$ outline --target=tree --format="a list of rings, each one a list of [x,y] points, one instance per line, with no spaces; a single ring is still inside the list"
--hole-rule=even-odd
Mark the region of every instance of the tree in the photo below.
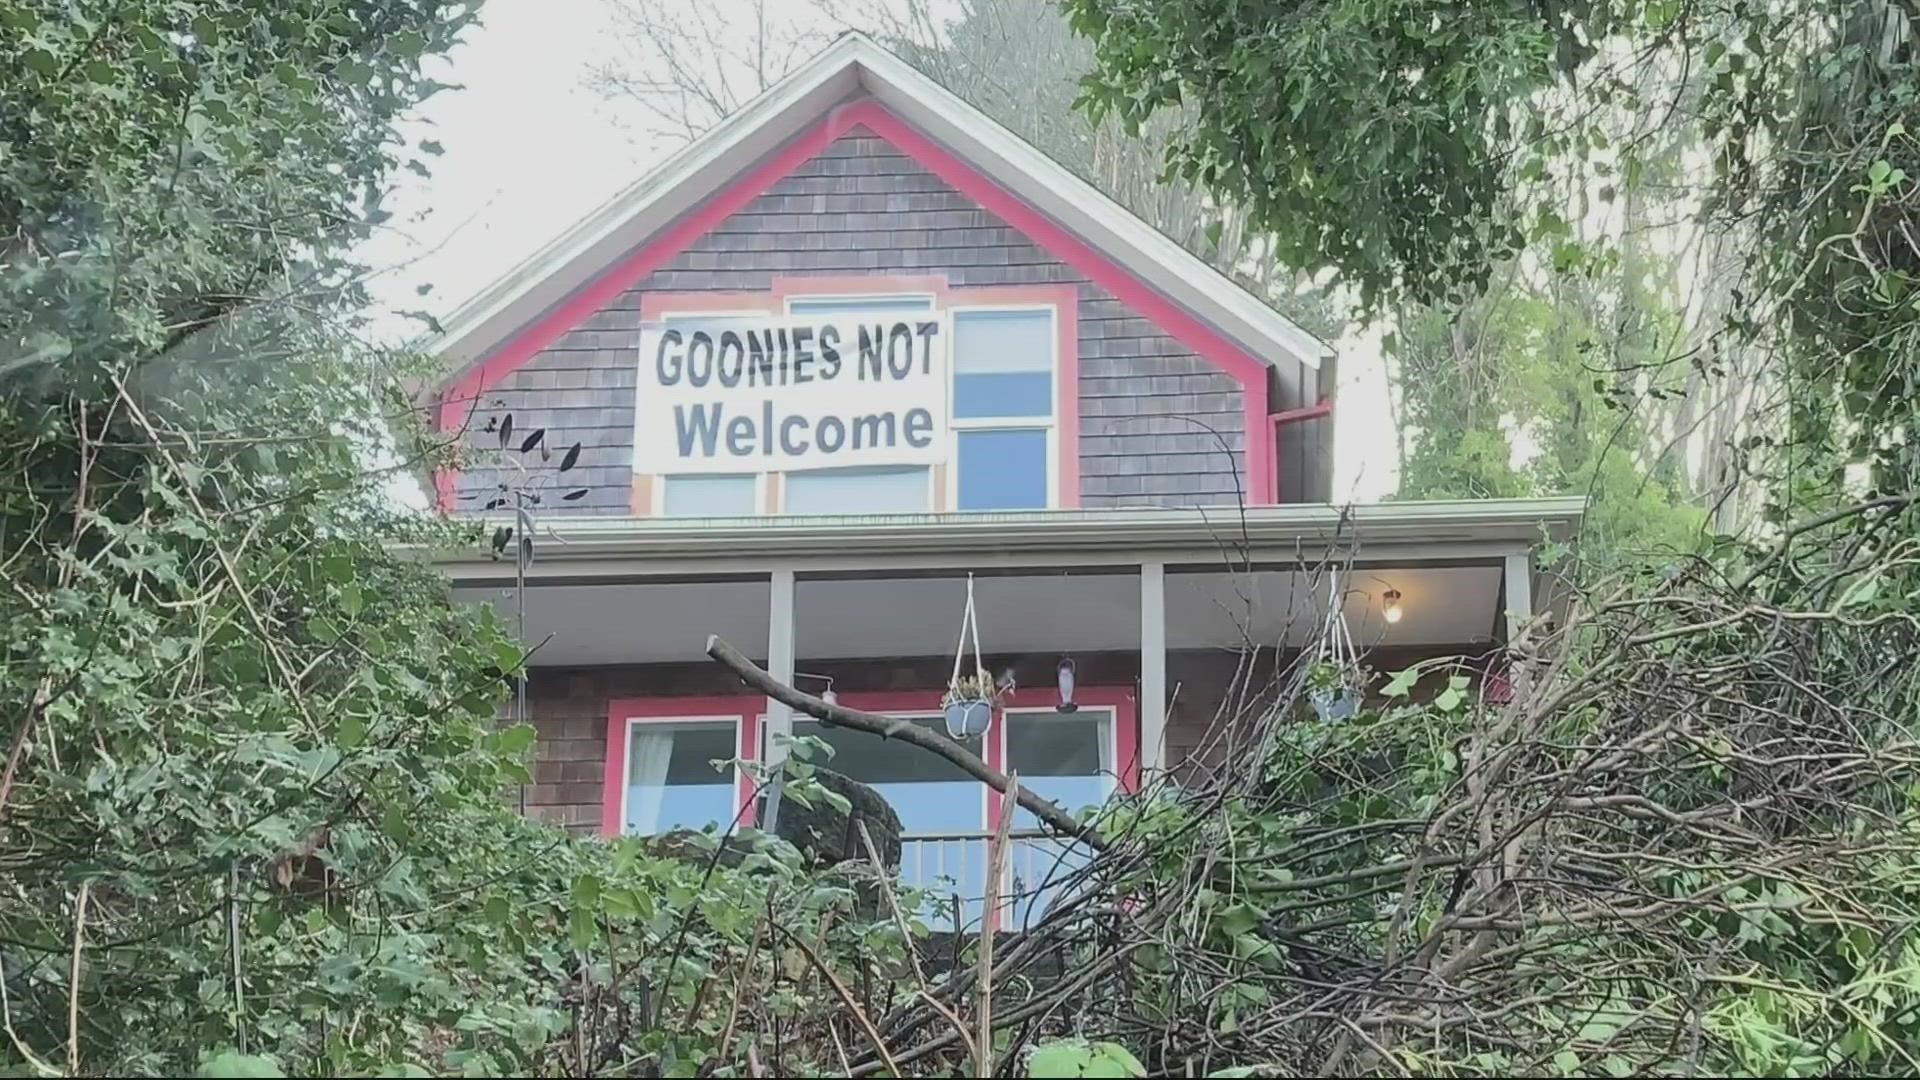
[[[1548,273],[1537,285],[1515,265],[1503,270],[1484,297],[1456,310],[1407,304],[1396,314],[1390,352],[1400,404],[1401,474],[1399,496],[1486,498],[1570,493],[1590,497],[1580,547],[1591,560],[1608,563],[1634,556],[1691,552],[1700,546],[1707,515],[1698,505],[1683,450],[1684,433],[1668,434],[1660,402],[1681,392],[1667,354],[1683,336],[1682,316],[1664,303],[1668,281]]]
[[[1791,405],[1737,447],[1774,497],[1776,518],[1808,500],[1845,500],[1853,468],[1869,470],[1876,490],[1907,491],[1916,480],[1912,443],[1900,436],[1911,416],[1910,356],[1920,324],[1908,292],[1920,259],[1911,237],[1919,160],[1905,121],[1914,100],[1915,19],[1890,0],[1764,5],[1698,0],[1651,3],[1331,3],[1252,7],[1216,0],[1194,3],[1067,0],[1075,27],[1093,40],[1100,63],[1084,99],[1096,117],[1118,116],[1133,130],[1168,108],[1188,109],[1194,121],[1167,147],[1169,169],[1249,208],[1256,226],[1276,236],[1275,256],[1291,266],[1334,273],[1375,310],[1394,299],[1461,305],[1485,292],[1498,266],[1527,255],[1568,264],[1613,258],[1610,244],[1581,243],[1571,227],[1593,202],[1629,196],[1674,143],[1646,133],[1667,132],[1695,162],[1668,200],[1738,247],[1740,277],[1721,322],[1671,359],[1718,378],[1735,348],[1762,351]],[[1623,115],[1638,125],[1627,139],[1615,138]],[[1779,451],[1752,459],[1771,440]]]
[[[729,115],[827,43],[832,27],[812,0],[748,0],[732,4],[685,4],[667,0],[616,0],[611,5],[614,56],[593,65],[586,79],[601,94],[638,105],[650,117],[650,135],[688,142]]]
[[[758,878],[576,841],[516,817],[500,794],[526,777],[532,730],[496,724],[503,691],[524,657],[486,612],[454,607],[443,581],[395,545],[479,543],[479,538],[401,512],[385,497],[384,476],[443,450],[419,435],[401,358],[372,354],[355,339],[360,307],[347,247],[377,223],[382,178],[436,150],[397,143],[392,120],[436,87],[420,70],[472,20],[472,5],[424,0],[70,4],[0,0],[0,374],[0,753],[0,1071],[37,1075],[246,1075],[589,1072],[633,1054],[668,1005],[687,1007],[705,965],[741,962],[751,919],[798,870],[790,850]],[[652,992],[653,1011],[578,974],[614,935],[650,950],[624,972]],[[711,1050],[712,1040],[671,1034],[645,1048],[656,1060]],[[370,465],[381,446],[401,459],[387,470]],[[701,912],[737,912],[722,930]]]

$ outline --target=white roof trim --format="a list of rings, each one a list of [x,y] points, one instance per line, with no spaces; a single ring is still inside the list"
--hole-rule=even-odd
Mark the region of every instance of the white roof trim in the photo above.
[[[863,91],[973,164],[1027,202],[1228,336],[1269,366],[1282,357],[1316,368],[1333,350],[1102,193],[864,35],[850,32],[589,214],[455,310],[424,348],[464,365],[477,360],[692,208],[713,188],[706,176],[740,174],[825,115],[833,106]]]
[[[593,563],[608,571],[637,570],[650,563],[698,559],[748,573],[755,559],[789,560],[817,555],[846,556],[863,563],[914,554],[1011,564],[1044,553],[1112,553],[1131,558],[1148,551],[1183,550],[1209,556],[1244,545],[1268,558],[1296,553],[1309,560],[1335,547],[1441,559],[1492,544],[1504,552],[1522,552],[1541,540],[1570,538],[1584,515],[1584,499],[1577,497],[1526,499],[1391,502],[1343,507],[1321,504],[1199,509],[1109,509],[801,517],[704,518],[556,517],[538,522],[541,573],[565,573],[564,567]],[[405,548],[458,578],[497,575],[504,569],[484,551]]]

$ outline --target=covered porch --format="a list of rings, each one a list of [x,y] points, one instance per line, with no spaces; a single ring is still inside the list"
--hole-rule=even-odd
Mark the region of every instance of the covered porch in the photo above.
[[[855,705],[939,727],[971,574],[983,663],[1005,690],[977,752],[1072,812],[1163,771],[1204,763],[1216,717],[1248,707],[1297,652],[1317,641],[1329,603],[1328,565],[1340,565],[1338,599],[1354,641],[1385,669],[1433,655],[1491,655],[1540,600],[1531,550],[1542,539],[1568,535],[1578,518],[1577,499],[1510,503],[1413,503],[1354,509],[1290,506],[1218,511],[1150,510],[723,520],[574,519],[537,527],[525,592],[515,590],[512,562],[462,556],[442,559],[461,601],[493,604],[504,626],[520,625],[533,654],[528,713],[540,736],[528,811],[572,828],[638,834],[751,821],[750,779],[740,770],[715,771],[711,761],[777,762],[794,736],[815,736],[835,750],[830,767],[875,786],[899,811],[907,836],[901,869],[907,883],[949,893],[964,910],[983,893],[986,837],[997,823],[985,787],[917,749],[819,725],[746,688],[703,654],[709,633],[725,638],[784,682]],[[1011,860],[1016,920],[1044,905],[1045,883],[1072,855],[1034,833]],[[1390,593],[1401,615],[1388,621]]]

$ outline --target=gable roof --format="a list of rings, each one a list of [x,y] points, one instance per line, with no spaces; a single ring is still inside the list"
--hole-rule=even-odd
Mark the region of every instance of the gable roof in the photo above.
[[[624,189],[455,310],[425,348],[455,362],[454,378],[703,203],[722,181],[747,173],[850,99],[869,97],[1170,300],[1221,332],[1249,355],[1271,366],[1283,360],[1316,369],[1333,350],[1222,273],[863,34],[849,32],[632,185]]]

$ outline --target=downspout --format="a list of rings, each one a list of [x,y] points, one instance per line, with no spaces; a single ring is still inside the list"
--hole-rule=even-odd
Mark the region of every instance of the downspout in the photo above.
[[[1277,457],[1280,444],[1280,430],[1283,425],[1329,418],[1333,415],[1333,403],[1331,397],[1325,395],[1314,405],[1271,413],[1268,418],[1271,428],[1271,444]],[[1279,504],[1279,471],[1277,463],[1272,475],[1273,490],[1267,494],[1271,503]]]

